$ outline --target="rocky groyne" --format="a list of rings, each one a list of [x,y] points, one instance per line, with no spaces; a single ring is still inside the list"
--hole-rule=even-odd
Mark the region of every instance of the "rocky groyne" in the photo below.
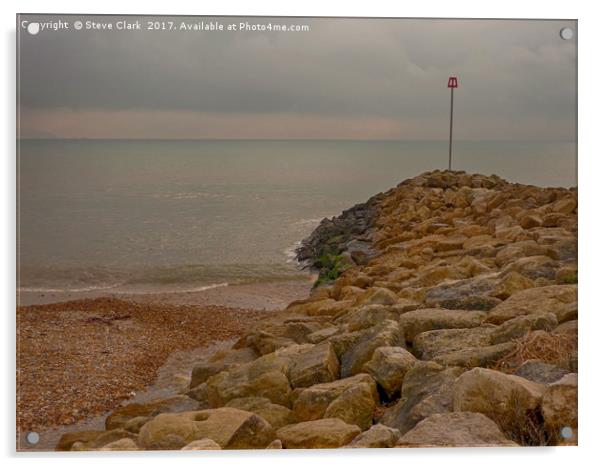
[[[533,187],[506,182],[499,177],[435,171],[412,178],[335,218],[325,220],[299,250],[299,257],[320,269],[320,257],[329,254],[343,259],[345,267],[333,267],[308,298],[294,303],[260,321],[230,348],[197,363],[186,392],[174,397],[119,407],[106,418],[106,430],[70,433],[61,438],[57,450],[247,449],[252,448],[325,448],[556,445],[577,443],[577,193],[575,189]]]

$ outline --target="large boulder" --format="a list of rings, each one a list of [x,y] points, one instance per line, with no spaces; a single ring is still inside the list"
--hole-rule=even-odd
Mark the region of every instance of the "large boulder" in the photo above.
[[[548,286],[527,289],[516,293],[490,311],[486,321],[496,324],[500,324],[517,316],[531,314],[539,314],[554,313],[557,317],[570,310],[576,305],[577,299],[577,285],[552,285]]]
[[[268,398],[274,403],[289,406],[291,389],[287,374],[291,364],[291,357],[276,352],[261,357],[249,363],[236,366],[211,377],[207,381],[208,400],[211,406],[215,408],[224,406],[229,401],[235,398],[242,398],[252,396],[256,396]]]
[[[513,243],[502,248],[497,252],[495,260],[497,265],[501,267],[520,258],[532,256],[540,256],[545,254],[545,248],[532,240],[527,241],[521,241]]]
[[[333,326],[329,326],[314,332],[308,335],[307,335],[306,339],[309,343],[316,344],[320,343],[329,338],[335,335],[340,331],[339,327]]]
[[[139,442],[145,449],[180,449],[196,440],[208,438],[214,441],[224,449],[241,449],[264,448],[274,439],[274,432],[272,426],[264,419],[253,413],[231,408],[220,408],[207,410],[172,414],[168,413],[159,415],[144,425],[140,431]]]
[[[378,402],[378,396],[374,380],[367,374],[359,374],[355,376],[338,380],[330,383],[318,384],[302,390],[298,395],[294,402],[293,411],[297,419],[301,421],[306,421],[319,419],[323,417],[330,405],[346,392],[356,387],[366,385],[372,395],[374,402]],[[352,390],[357,396],[359,394]],[[363,394],[362,396],[357,398],[363,398]]]
[[[494,297],[489,296],[495,286],[495,281],[487,277],[482,277],[478,277],[455,281],[452,283],[444,283],[430,289],[426,292],[425,299],[425,304],[430,307],[442,307],[448,309],[455,309],[487,311],[499,304],[500,300]]]
[[[354,424],[365,430],[371,426],[376,405],[373,392],[373,387],[367,383],[363,383],[349,388],[333,401],[328,406],[324,414],[324,418],[338,418],[349,424]]]
[[[522,257],[510,262],[503,267],[501,271],[502,275],[512,272],[517,272],[533,280],[540,278],[543,278],[554,281],[557,269],[560,267],[560,263],[547,256],[541,255],[535,255],[537,256]]]
[[[398,429],[403,434],[411,429],[421,420],[433,414],[452,411],[452,395],[453,383],[463,370],[459,368],[445,368],[433,362],[418,362],[408,372],[403,381],[400,400],[393,406],[387,409],[382,417],[381,422],[386,425]]]
[[[341,377],[348,377],[354,375],[361,371],[365,363],[371,359],[375,350],[380,347],[385,346],[397,346],[403,344],[403,335],[397,322],[391,320],[387,320],[381,323],[361,332],[358,339],[341,355]]]
[[[438,356],[448,353],[468,348],[487,346],[491,343],[491,334],[495,328],[492,324],[477,327],[456,329],[447,329],[433,330],[420,333],[414,339],[413,346],[413,350],[421,359],[430,360]]]
[[[516,342],[506,342],[493,345],[461,349],[449,352],[437,356],[432,360],[444,366],[456,366],[468,368],[486,366],[499,360],[516,349]]]
[[[340,365],[337,357],[330,343],[326,342],[317,345],[307,351],[303,351],[292,359],[292,364],[288,373],[291,386],[294,388],[305,387],[321,383],[329,382],[337,379],[339,375]]]
[[[281,440],[283,447],[289,449],[338,448],[347,444],[360,434],[361,430],[358,426],[348,424],[341,420],[336,418],[330,418],[304,422],[283,427],[276,432],[277,438]]]
[[[242,364],[250,362],[257,358],[256,352],[252,348],[244,347],[246,348],[222,350],[215,353],[210,359],[200,362],[193,367],[191,376],[190,387],[192,389],[205,382],[210,377],[236,364]]]
[[[496,344],[501,343],[520,338],[532,331],[541,330],[549,332],[555,329],[558,323],[556,315],[552,313],[534,313],[536,314],[521,315],[506,321],[495,328],[491,333],[491,343]]]
[[[407,447],[473,447],[496,446],[518,446],[517,444],[507,439],[496,424],[490,419],[480,413],[468,412],[452,412],[448,413],[435,414],[419,422],[415,427],[400,438],[397,445]]]
[[[399,430],[380,424],[376,424],[356,437],[348,444],[344,448],[392,448],[397,442],[401,435]]]
[[[399,319],[399,323],[408,342],[412,342],[416,335],[430,330],[460,328],[470,328],[479,326],[487,315],[486,312],[476,311],[453,310],[434,308],[420,309],[402,314]]]
[[[475,368],[459,376],[453,387],[453,411],[462,411],[479,412],[489,417],[502,427],[514,423],[535,410],[540,406],[545,386],[514,375],[510,375],[490,369],[480,368]]]
[[[396,321],[399,314],[395,306],[373,305],[364,305],[353,311],[348,315],[347,322],[347,330],[352,332],[369,328],[386,320],[391,320]]]
[[[244,398],[237,398],[229,401],[226,406],[232,408],[252,412],[258,415],[268,421],[274,429],[278,429],[284,426],[295,422],[295,419],[291,410],[281,405],[272,403],[269,399],[261,397],[248,397]]]
[[[516,293],[520,291],[534,287],[535,283],[530,279],[517,272],[512,271],[505,275],[504,275],[496,285],[490,295],[499,299],[504,300]]]
[[[400,391],[403,379],[405,375],[413,366],[417,360],[410,352],[403,348],[390,346],[384,346],[376,349],[373,354],[372,359],[363,366],[363,371],[371,375],[378,384],[390,398]]]

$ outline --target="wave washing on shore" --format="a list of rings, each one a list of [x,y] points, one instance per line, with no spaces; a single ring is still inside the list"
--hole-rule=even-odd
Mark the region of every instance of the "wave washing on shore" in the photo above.
[[[295,243],[287,254],[287,264],[244,265],[224,265],[220,266],[192,265],[169,267],[144,268],[137,270],[111,270],[101,267],[63,269],[56,267],[48,267],[41,269],[21,269],[21,275],[27,275],[26,286],[20,286],[18,291],[22,293],[85,293],[106,291],[112,294],[140,294],[198,292],[226,286],[290,280],[307,280],[307,273],[300,270],[294,258],[295,250],[300,243]]]

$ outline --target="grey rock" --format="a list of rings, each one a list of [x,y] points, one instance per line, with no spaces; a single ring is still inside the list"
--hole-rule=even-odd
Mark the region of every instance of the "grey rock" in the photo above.
[[[558,381],[565,375],[569,373],[569,371],[560,367],[537,360],[528,360],[521,365],[515,372],[514,374],[537,383],[548,384]]]

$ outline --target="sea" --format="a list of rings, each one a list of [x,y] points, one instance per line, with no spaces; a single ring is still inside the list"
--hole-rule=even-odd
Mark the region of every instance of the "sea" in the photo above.
[[[307,276],[294,259],[294,248],[326,217],[337,215],[343,210],[424,171],[447,168],[448,141],[243,140],[30,140],[18,141],[17,261],[19,290],[34,292],[69,292],[154,293],[201,290],[234,284],[296,279]],[[488,175],[494,173],[510,181],[543,186],[576,186],[576,143],[568,141],[454,141],[453,168]]]

